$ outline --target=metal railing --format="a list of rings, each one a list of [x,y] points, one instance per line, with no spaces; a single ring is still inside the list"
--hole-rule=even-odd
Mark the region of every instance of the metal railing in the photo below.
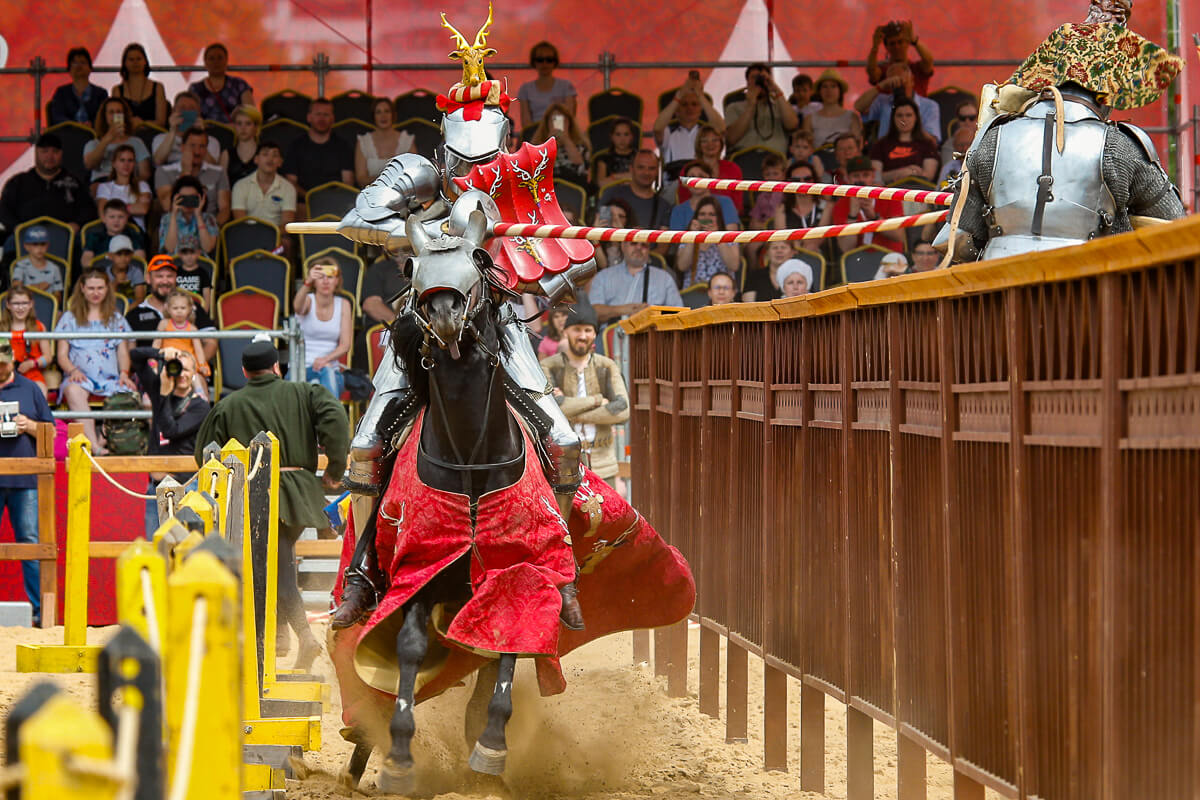
[[[699,707],[716,714],[718,637],[728,636],[727,737],[746,737],[746,653],[763,659],[766,767],[787,768],[787,675],[801,681],[800,789],[823,791],[825,697],[847,706],[848,799],[873,797],[872,727],[875,721],[899,732],[900,798],[923,797],[927,751],[954,765],[955,796],[982,797],[985,786],[1007,797],[1065,799],[1192,796],[1200,785],[1194,757],[1200,738],[1200,616],[1200,254],[1200,218],[1192,218],[1060,250],[834,289],[804,298],[663,315],[645,312],[630,321],[632,475],[639,508],[689,560],[695,573],[701,630]],[[663,670],[687,668],[678,633],[659,642],[675,652]]]

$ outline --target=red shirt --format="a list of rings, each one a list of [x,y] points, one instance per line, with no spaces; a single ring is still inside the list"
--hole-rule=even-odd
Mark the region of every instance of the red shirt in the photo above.
[[[904,215],[902,202],[893,200],[875,200],[873,213],[868,206],[861,206],[858,215],[852,219],[848,218],[849,214],[851,198],[841,198],[835,204],[832,211],[832,224],[838,225],[852,222],[869,221],[880,218],[896,217]],[[848,248],[845,243],[850,237],[839,237],[843,252],[867,244],[875,244],[899,252],[904,252],[904,242],[869,233],[854,236],[854,244]]]
[[[719,163],[719,171],[716,179],[725,180],[740,180],[744,177],[741,169],[733,162],[722,159]],[[712,193],[727,196],[733,203],[740,215],[743,209],[743,193],[739,191],[722,190]],[[686,202],[690,197],[690,191],[681,185],[678,190],[679,202]]]

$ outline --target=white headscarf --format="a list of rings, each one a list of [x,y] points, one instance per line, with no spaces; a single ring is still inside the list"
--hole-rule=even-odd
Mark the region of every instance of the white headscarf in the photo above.
[[[813,275],[811,266],[802,260],[796,259],[788,259],[779,266],[776,273],[776,280],[782,293],[785,281],[790,275],[798,273],[805,277],[807,284],[806,293],[811,292],[813,287]]]

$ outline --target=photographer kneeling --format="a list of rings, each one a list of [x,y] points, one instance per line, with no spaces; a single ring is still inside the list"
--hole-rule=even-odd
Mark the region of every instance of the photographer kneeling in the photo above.
[[[131,351],[131,365],[143,391],[150,396],[152,414],[149,433],[149,454],[154,455],[194,455],[196,434],[211,408],[210,403],[194,391],[193,383],[196,367],[194,358],[190,353],[172,348],[137,347]],[[158,527],[157,501],[147,500],[145,523],[147,539]],[[153,495],[159,482],[165,477],[166,473],[151,473],[147,493]],[[191,480],[191,472],[173,475],[182,485]]]

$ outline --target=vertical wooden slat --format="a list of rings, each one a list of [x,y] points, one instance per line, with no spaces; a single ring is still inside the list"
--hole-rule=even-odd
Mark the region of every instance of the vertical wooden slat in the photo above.
[[[727,700],[726,723],[726,741],[730,743],[745,743],[748,739],[747,701],[748,697],[748,651],[732,641],[727,641],[727,677],[726,692]]]
[[[632,659],[634,664],[648,663],[651,656],[650,649],[650,632],[646,630],[636,630],[632,632],[633,643],[632,648]]]
[[[955,653],[954,579],[957,569],[952,551],[954,525],[959,499],[957,490],[953,433],[956,429],[958,411],[953,387],[955,374],[953,359],[954,347],[950,300],[938,300],[937,326],[940,356],[941,428],[942,491],[944,499],[943,527],[945,596],[946,666],[947,680],[946,693],[948,749],[952,755],[955,747],[956,715],[955,702],[957,672],[955,666]]]
[[[56,525],[56,507],[55,476],[51,474],[37,476],[39,543],[57,545]],[[41,608],[41,628],[53,627],[56,621],[57,575],[57,559],[39,561],[39,589]],[[48,423],[39,425],[39,434],[37,438],[37,457],[42,458],[54,458],[54,426]]]
[[[847,779],[847,800],[874,800],[874,754],[873,731],[874,720],[868,715],[852,707],[847,707],[846,715]]]
[[[770,771],[788,771],[787,749],[787,674],[769,664],[764,666],[764,769]]]
[[[801,682],[801,791],[824,794],[825,740],[825,694],[807,683]]]
[[[666,672],[667,676],[667,693],[669,697],[687,697],[688,642],[690,620],[686,618],[667,628],[667,639],[668,651]]]
[[[854,397],[851,385],[853,356],[850,332],[851,318],[849,313],[838,314],[838,350],[840,365],[838,377],[840,383],[842,410],[840,431],[841,439],[841,458],[842,490],[840,498],[840,524],[844,555],[841,573],[843,594],[846,599],[844,620],[845,644],[841,681],[848,697],[855,692],[850,661],[853,648],[850,590],[851,578],[856,566],[851,564],[850,527],[852,453],[853,438],[852,423],[854,417]]]
[[[687,642],[688,620],[678,623],[662,630],[663,656],[660,663],[656,637],[656,673],[667,677],[667,691],[669,697],[682,697],[687,695]],[[670,446],[667,452],[678,453],[684,452],[682,409],[683,332],[674,330],[671,334],[671,365],[672,401],[670,407]],[[678,546],[682,546],[688,508],[687,503],[673,503],[670,512],[672,541]],[[684,464],[682,458],[670,458],[669,486],[682,486],[684,467],[695,468],[693,464]],[[662,671],[657,672],[661,662]]]
[[[900,735],[898,739],[897,768],[898,785],[897,800],[923,800],[927,797],[926,782],[926,752],[923,747],[906,736]]]
[[[701,624],[700,631],[699,668],[699,709],[701,713],[714,718],[719,717],[720,643],[720,634]]]
[[[973,779],[960,772],[955,771],[954,775],[953,796],[954,800],[984,800],[985,796],[985,791],[984,786]]]
[[[774,427],[771,423],[775,415],[774,408],[775,361],[774,324],[759,323],[764,361],[762,374],[763,388],[762,429],[763,436],[762,461],[762,528],[764,537],[778,534],[777,504],[774,489],[777,465],[774,442]],[[763,726],[764,742],[764,769],[787,771],[787,691],[786,674],[767,664],[764,668]],[[762,548],[762,573],[764,577],[763,608],[763,645],[764,651],[776,641],[776,628],[779,623],[774,614],[772,604],[785,589],[780,580],[780,567],[774,549],[764,540]]]

